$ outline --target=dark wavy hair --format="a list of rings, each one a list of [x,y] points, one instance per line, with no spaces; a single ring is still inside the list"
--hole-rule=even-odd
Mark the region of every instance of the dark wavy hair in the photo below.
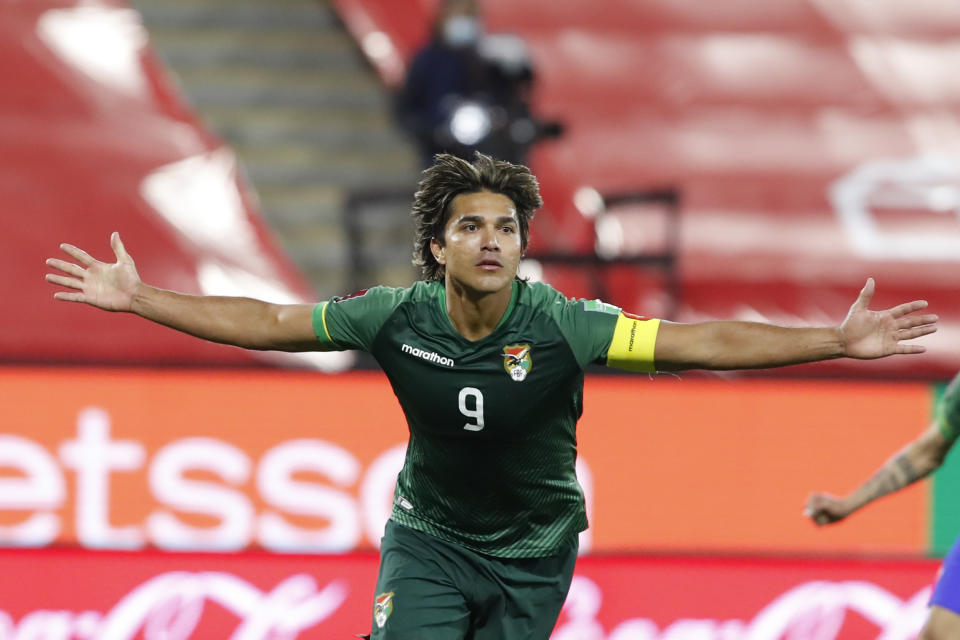
[[[423,171],[423,177],[414,196],[411,214],[415,222],[415,234],[413,264],[419,268],[421,280],[443,280],[445,276],[445,267],[437,262],[430,249],[431,240],[436,239],[440,244],[444,244],[444,230],[449,217],[451,203],[457,195],[488,191],[504,195],[512,201],[516,209],[522,248],[527,248],[529,236],[529,224],[538,208],[543,204],[537,179],[526,166],[499,160],[477,152],[473,162],[448,154],[436,154],[433,165]]]

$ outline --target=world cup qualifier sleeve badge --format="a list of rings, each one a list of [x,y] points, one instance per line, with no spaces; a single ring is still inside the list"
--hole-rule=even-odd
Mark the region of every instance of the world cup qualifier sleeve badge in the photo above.
[[[393,610],[393,602],[394,592],[387,592],[376,596],[374,610],[374,618],[378,628],[383,628],[387,621]]]
[[[532,369],[531,347],[528,343],[503,346],[504,367],[506,371],[514,381],[520,382],[524,380]]]

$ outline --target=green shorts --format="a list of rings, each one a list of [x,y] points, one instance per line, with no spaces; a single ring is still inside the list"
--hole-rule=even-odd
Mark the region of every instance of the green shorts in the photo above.
[[[371,640],[548,640],[555,625],[571,582],[578,549],[578,536],[573,536],[554,556],[516,559],[487,556],[401,525],[388,521],[381,547],[381,558],[373,614]]]

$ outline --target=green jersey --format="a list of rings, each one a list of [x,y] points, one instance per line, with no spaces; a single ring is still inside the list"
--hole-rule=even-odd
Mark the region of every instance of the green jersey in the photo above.
[[[576,449],[575,425],[582,412],[583,369],[588,363],[606,360],[615,332],[626,320],[618,308],[595,301],[569,300],[546,284],[515,282],[511,301],[497,328],[487,337],[471,342],[455,330],[446,312],[444,284],[437,282],[418,282],[408,289],[377,287],[350,297],[318,304],[314,311],[314,328],[319,339],[343,349],[362,349],[372,354],[385,371],[407,419],[410,435],[404,466],[398,478],[391,519],[401,524],[489,555],[518,558],[550,555],[573,535],[587,527],[584,497],[575,475]],[[649,340],[634,330],[620,330],[631,349]],[[652,346],[646,353],[652,368]]]
[[[953,442],[960,436],[960,373],[958,373],[947,387],[936,408],[936,420],[941,432],[948,441]]]

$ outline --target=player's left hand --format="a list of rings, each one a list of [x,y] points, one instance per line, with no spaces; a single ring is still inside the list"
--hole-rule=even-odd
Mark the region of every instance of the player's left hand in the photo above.
[[[821,526],[838,522],[844,519],[850,514],[850,510],[846,506],[845,502],[829,494],[821,493],[812,493],[809,498],[806,507],[804,511],[804,515],[810,518],[816,525]]]
[[[921,345],[907,344],[903,342],[935,332],[938,316],[934,314],[911,315],[927,307],[927,301],[920,300],[904,303],[883,311],[873,311],[867,308],[875,290],[874,278],[869,278],[839,329],[844,346],[844,356],[861,359],[872,359],[897,354],[912,354],[923,353],[926,349]]]

